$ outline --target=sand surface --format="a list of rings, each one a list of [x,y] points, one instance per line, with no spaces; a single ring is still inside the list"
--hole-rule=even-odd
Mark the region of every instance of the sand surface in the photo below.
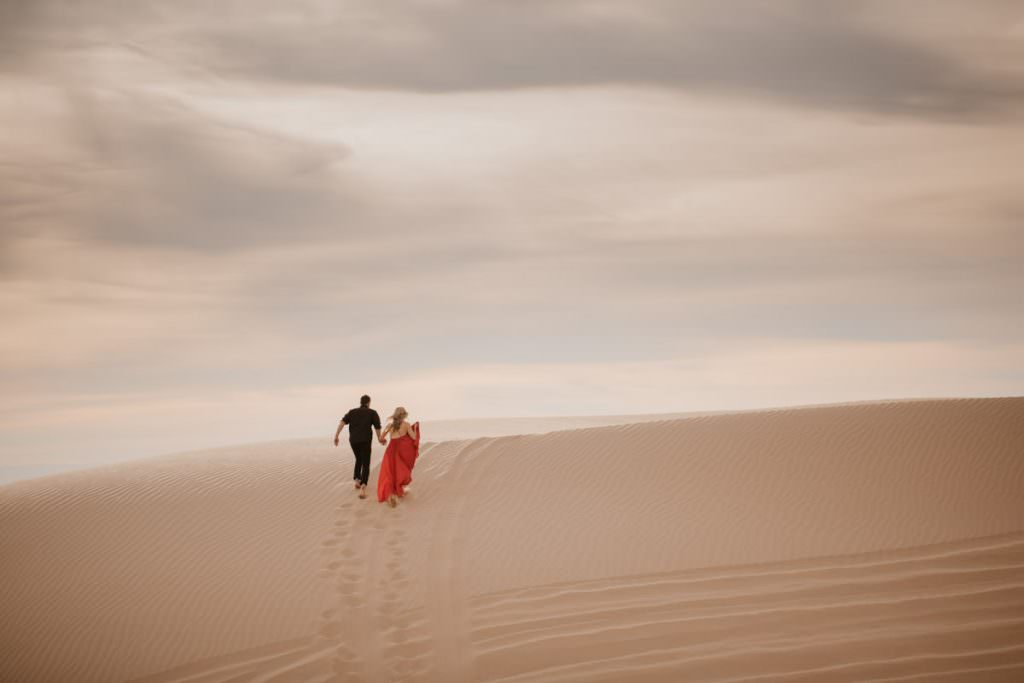
[[[425,423],[425,445],[408,498],[395,509],[356,497],[350,486],[352,452],[317,441],[284,442],[171,456],[0,486],[0,680],[5,681],[721,681],[1024,681],[1024,398],[873,403],[661,419],[515,426],[523,432],[577,426],[573,431],[444,440]]]

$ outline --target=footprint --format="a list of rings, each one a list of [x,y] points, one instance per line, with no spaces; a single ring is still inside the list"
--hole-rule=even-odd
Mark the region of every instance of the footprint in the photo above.
[[[419,663],[414,660],[400,660],[395,663],[394,668],[397,673],[405,675],[412,674],[415,670],[419,668]]]
[[[332,672],[341,680],[358,680],[360,676],[359,672],[355,669],[354,665],[353,658],[346,657],[346,658],[335,660],[332,664]]]
[[[331,621],[319,628],[318,632],[322,637],[329,638],[333,638],[337,636],[341,633],[343,626],[342,622],[338,621]]]
[[[416,622],[406,617],[399,616],[391,619],[390,622],[396,631],[406,631]]]
[[[407,640],[402,643],[403,650],[403,654],[408,657],[421,657],[429,653],[432,647],[432,641],[425,639],[417,639],[415,640]]]
[[[337,608],[331,608],[322,612],[321,617],[326,620],[331,619],[337,612]]]
[[[350,610],[360,608],[364,605],[364,601],[361,595],[361,589],[357,586],[345,585],[340,585],[335,587],[335,593],[344,604],[345,610]]]
[[[340,543],[340,539],[335,538],[322,542],[321,545],[325,547],[335,547]]]
[[[426,677],[425,675],[432,670],[429,663],[421,660],[411,662],[412,665],[406,673],[410,676],[422,677]]]

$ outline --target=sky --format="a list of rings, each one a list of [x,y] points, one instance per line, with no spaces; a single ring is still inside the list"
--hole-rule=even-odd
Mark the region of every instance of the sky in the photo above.
[[[1024,394],[1024,5],[1014,0],[627,2],[503,0],[211,2],[0,0],[0,468],[67,467],[219,445],[332,434],[339,416],[367,391],[382,414],[402,403],[417,419],[712,411],[873,399]]]

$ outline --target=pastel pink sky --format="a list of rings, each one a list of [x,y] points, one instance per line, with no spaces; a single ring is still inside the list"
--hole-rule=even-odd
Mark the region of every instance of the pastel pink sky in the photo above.
[[[66,467],[223,444],[331,433],[338,417],[366,390],[383,413],[401,401],[418,418],[701,411],[903,397],[1024,394],[1024,193],[1024,6],[1016,2],[630,2],[255,2],[233,12],[220,4],[41,0],[0,4],[0,378],[0,468]]]

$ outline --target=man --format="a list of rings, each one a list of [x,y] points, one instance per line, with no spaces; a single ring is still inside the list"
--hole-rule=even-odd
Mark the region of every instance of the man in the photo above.
[[[334,439],[334,445],[338,447],[340,435],[345,425],[349,426],[351,447],[355,456],[355,466],[354,473],[355,489],[360,491],[359,498],[366,498],[366,486],[368,481],[372,446],[372,426],[376,431],[378,440],[382,439],[380,418],[377,412],[370,408],[371,396],[363,395],[360,400],[360,407],[351,409],[339,422]]]

